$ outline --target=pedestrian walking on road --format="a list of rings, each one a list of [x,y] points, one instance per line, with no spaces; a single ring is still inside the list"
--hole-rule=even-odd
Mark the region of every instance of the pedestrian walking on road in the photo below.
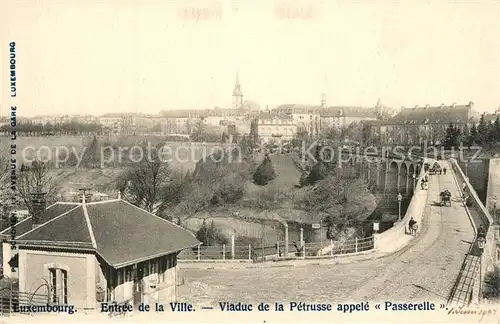
[[[416,221],[415,221],[412,216],[411,219],[410,219],[408,224],[409,230],[410,235],[412,235],[416,234],[416,230],[415,232],[414,227],[416,225]]]
[[[297,256],[300,256],[300,251],[298,246],[296,242],[294,240],[293,244],[296,250],[295,256],[296,255]]]
[[[443,170],[444,175],[446,175],[446,171],[447,171],[446,167],[444,167]]]
[[[424,178],[421,180],[421,189],[424,190],[426,188],[427,180],[428,179]]]

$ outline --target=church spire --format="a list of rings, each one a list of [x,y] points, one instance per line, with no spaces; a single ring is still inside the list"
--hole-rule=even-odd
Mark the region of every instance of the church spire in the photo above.
[[[232,104],[232,108],[235,109],[239,109],[243,104],[243,96],[239,79],[239,74],[237,71],[236,78],[234,88],[232,96],[233,97]]]

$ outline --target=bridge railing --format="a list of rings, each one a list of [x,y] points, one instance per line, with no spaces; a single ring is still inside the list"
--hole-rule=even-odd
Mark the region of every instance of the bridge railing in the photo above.
[[[354,254],[374,250],[374,236],[362,238],[354,238],[343,241],[312,242],[310,243],[297,244],[289,243],[288,248],[288,256],[286,253],[285,242],[278,242],[273,245],[256,246],[248,245],[234,245],[234,255],[233,257],[230,245],[214,246],[200,246],[182,251],[177,258],[182,262],[213,261],[223,262],[226,261],[251,262],[256,262],[286,258],[310,258]]]
[[[408,231],[406,226],[412,216],[419,226],[420,226],[425,207],[426,207],[427,193],[429,191],[421,189],[421,183],[424,178],[425,173],[425,169],[422,167],[419,174],[414,193],[403,219],[395,223],[393,227],[380,234],[375,234],[375,249],[382,252],[393,252],[399,250],[408,241],[406,236]],[[424,163],[429,162],[429,159],[424,159]]]
[[[471,248],[470,253],[477,253],[477,228],[482,225],[486,232],[486,243],[483,252],[480,257],[481,261],[480,271],[478,272],[477,277],[474,281],[474,298],[478,298],[481,300],[482,291],[480,291],[483,283],[486,271],[492,266],[496,257],[496,250],[495,235],[493,232],[494,219],[481,201],[473,187],[470,183],[468,178],[463,172],[455,159],[450,159],[450,163],[458,181],[465,184],[466,194],[472,199],[472,205],[467,206],[473,225],[475,233],[474,243],[475,249]]]

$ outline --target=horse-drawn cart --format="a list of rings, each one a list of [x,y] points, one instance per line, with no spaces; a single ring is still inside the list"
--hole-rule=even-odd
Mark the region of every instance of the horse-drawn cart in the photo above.
[[[443,206],[450,206],[451,208],[451,193],[447,190],[446,190],[440,193],[440,205]]]

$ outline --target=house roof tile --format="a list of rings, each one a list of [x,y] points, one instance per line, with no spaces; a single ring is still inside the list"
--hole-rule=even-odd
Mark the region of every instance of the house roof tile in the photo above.
[[[47,241],[62,242],[85,243],[92,243],[90,233],[88,229],[84,210],[81,205],[75,205],[71,210],[60,215],[19,237],[19,239],[30,241]]]
[[[39,245],[42,241],[44,246],[61,246],[65,241],[68,247],[74,247],[75,243],[84,243],[88,246],[94,246],[95,251],[112,266],[117,268],[143,261],[158,256],[173,253],[183,249],[195,246],[199,243],[193,234],[181,227],[137,207],[123,200],[116,200],[73,205],[73,209],[16,238],[19,245]]]
[[[42,222],[47,222],[62,214],[63,214],[75,208],[79,204],[69,203],[65,203],[57,202],[54,204],[49,206],[42,212],[41,216]],[[16,236],[18,237],[24,234],[29,231],[31,231],[33,226],[32,217],[30,216],[20,222],[16,224]],[[1,235],[3,234],[10,235],[11,226],[8,228],[3,230],[0,234]]]

